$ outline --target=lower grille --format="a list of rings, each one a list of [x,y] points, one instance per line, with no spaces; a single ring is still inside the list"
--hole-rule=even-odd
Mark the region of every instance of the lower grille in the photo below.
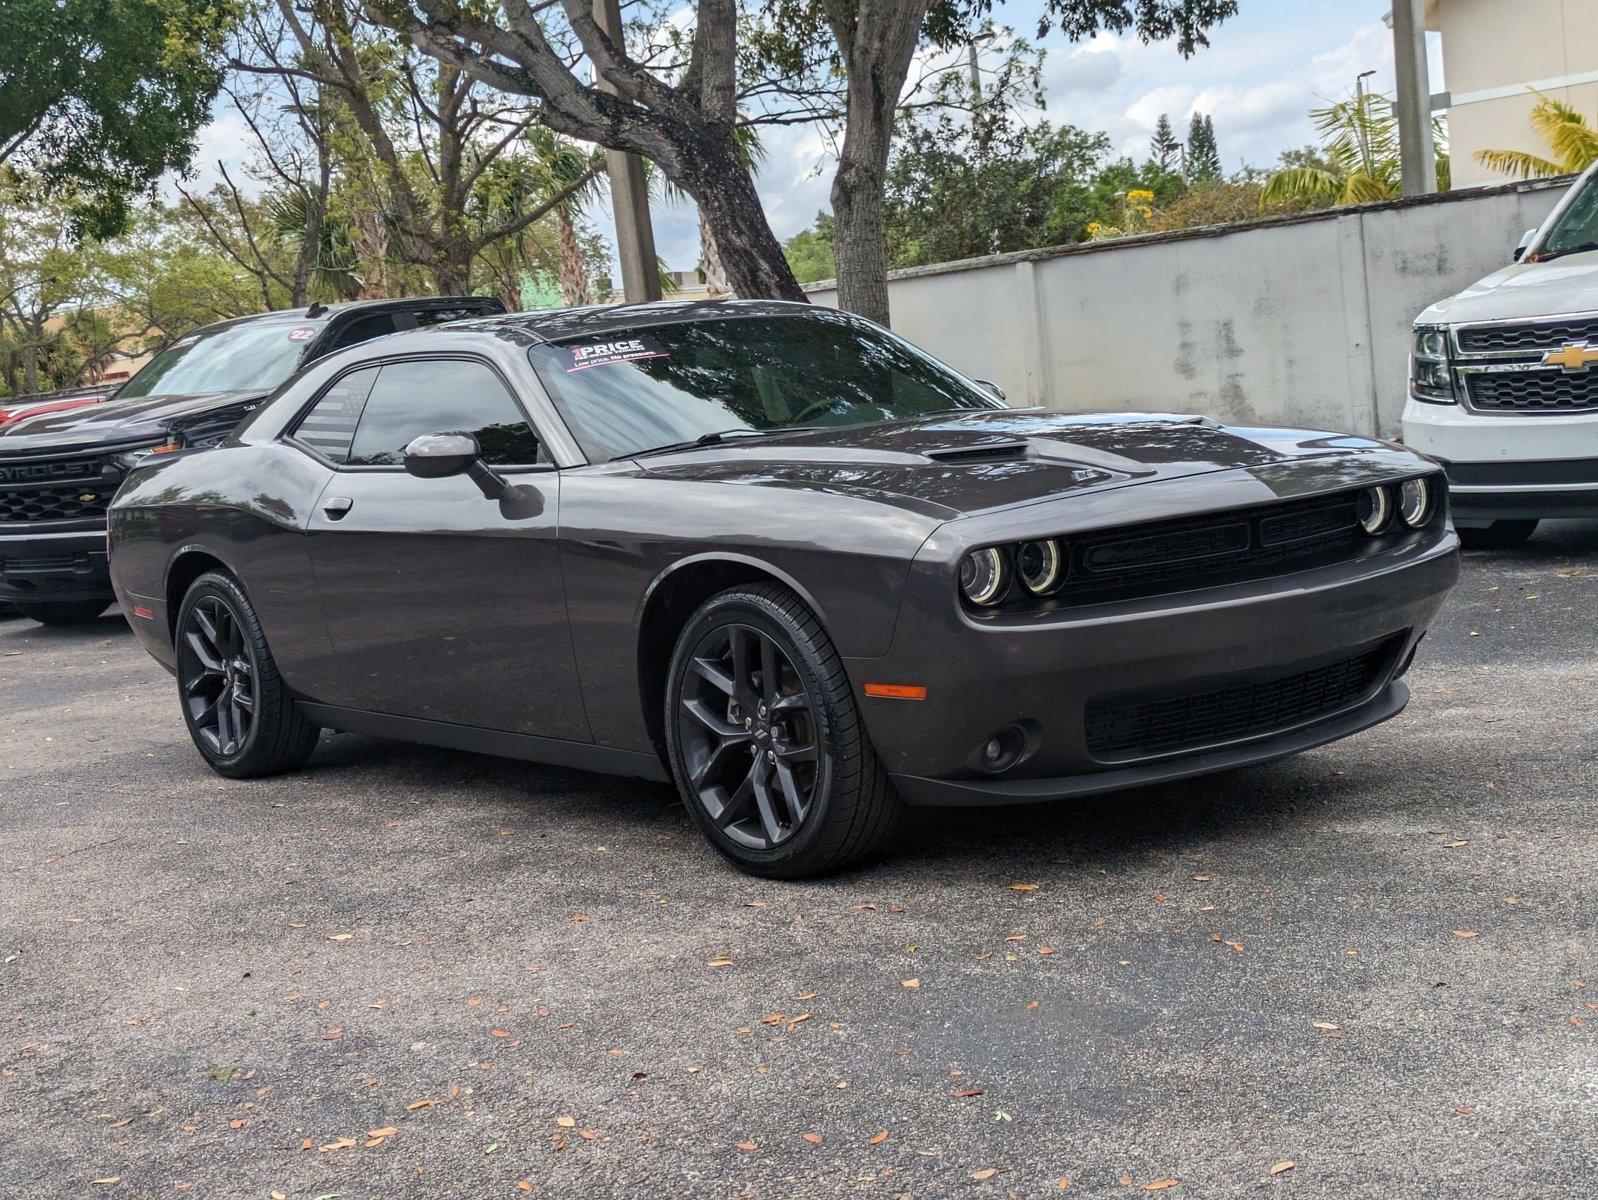
[[[1598,410],[1598,371],[1591,370],[1575,373],[1560,370],[1540,371],[1527,371],[1479,373],[1467,377],[1468,398],[1472,407],[1482,411],[1520,413],[1573,412]]]
[[[1384,678],[1402,638],[1395,637],[1353,656],[1277,678],[1251,681],[1178,696],[1090,701],[1085,712],[1088,750],[1099,759],[1125,759],[1213,745],[1284,729],[1331,714],[1360,700]]]

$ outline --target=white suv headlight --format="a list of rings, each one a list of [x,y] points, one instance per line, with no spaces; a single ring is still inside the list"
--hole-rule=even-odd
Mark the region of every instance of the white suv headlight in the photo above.
[[[1419,326],[1414,329],[1414,336],[1411,359],[1410,388],[1414,398],[1427,402],[1452,404],[1456,402],[1449,350],[1449,333],[1444,327]]]

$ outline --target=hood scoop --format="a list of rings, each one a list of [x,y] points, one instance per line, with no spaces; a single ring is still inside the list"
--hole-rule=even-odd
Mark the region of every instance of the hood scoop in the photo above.
[[[966,446],[955,446],[929,449],[923,452],[926,458],[939,462],[954,463],[989,462],[1011,460],[1024,457],[1028,450],[1029,444],[1021,439]]]

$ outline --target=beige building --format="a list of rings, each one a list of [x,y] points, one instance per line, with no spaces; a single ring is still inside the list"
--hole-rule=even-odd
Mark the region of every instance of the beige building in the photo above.
[[[1447,90],[1446,99],[1454,187],[1505,182],[1473,160],[1479,149],[1521,150],[1546,156],[1549,150],[1531,130],[1527,118],[1539,91],[1572,104],[1598,127],[1598,0],[1427,0],[1427,28],[1440,33]]]

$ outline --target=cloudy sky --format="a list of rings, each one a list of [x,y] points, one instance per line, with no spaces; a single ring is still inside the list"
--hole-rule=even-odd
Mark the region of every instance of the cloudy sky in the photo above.
[[[1184,60],[1171,43],[1142,44],[1134,38],[1105,35],[1074,45],[1055,33],[1043,40],[1047,119],[1109,134],[1117,152],[1143,158],[1159,114],[1170,113],[1180,138],[1192,111],[1212,114],[1223,162],[1229,171],[1245,163],[1268,167],[1282,150],[1314,141],[1307,110],[1351,93],[1357,74],[1374,69],[1377,88],[1392,91],[1392,35],[1383,23],[1388,0],[1240,0],[1240,15],[1210,31],[1211,46]],[[819,131],[801,126],[766,130],[767,159],[758,182],[770,223],[783,240],[810,224],[818,210],[826,207],[832,172],[831,147]],[[656,204],[656,247],[670,268],[691,269],[698,259],[697,223],[690,206]],[[221,110],[203,136],[198,162],[203,186],[215,179],[215,161],[239,162],[247,153],[248,134],[238,117]],[[1029,39],[1035,34],[1038,0],[998,0],[995,17]],[[590,217],[608,240],[613,233],[607,201],[591,206]],[[1431,88],[1442,91],[1441,64],[1434,38]]]

